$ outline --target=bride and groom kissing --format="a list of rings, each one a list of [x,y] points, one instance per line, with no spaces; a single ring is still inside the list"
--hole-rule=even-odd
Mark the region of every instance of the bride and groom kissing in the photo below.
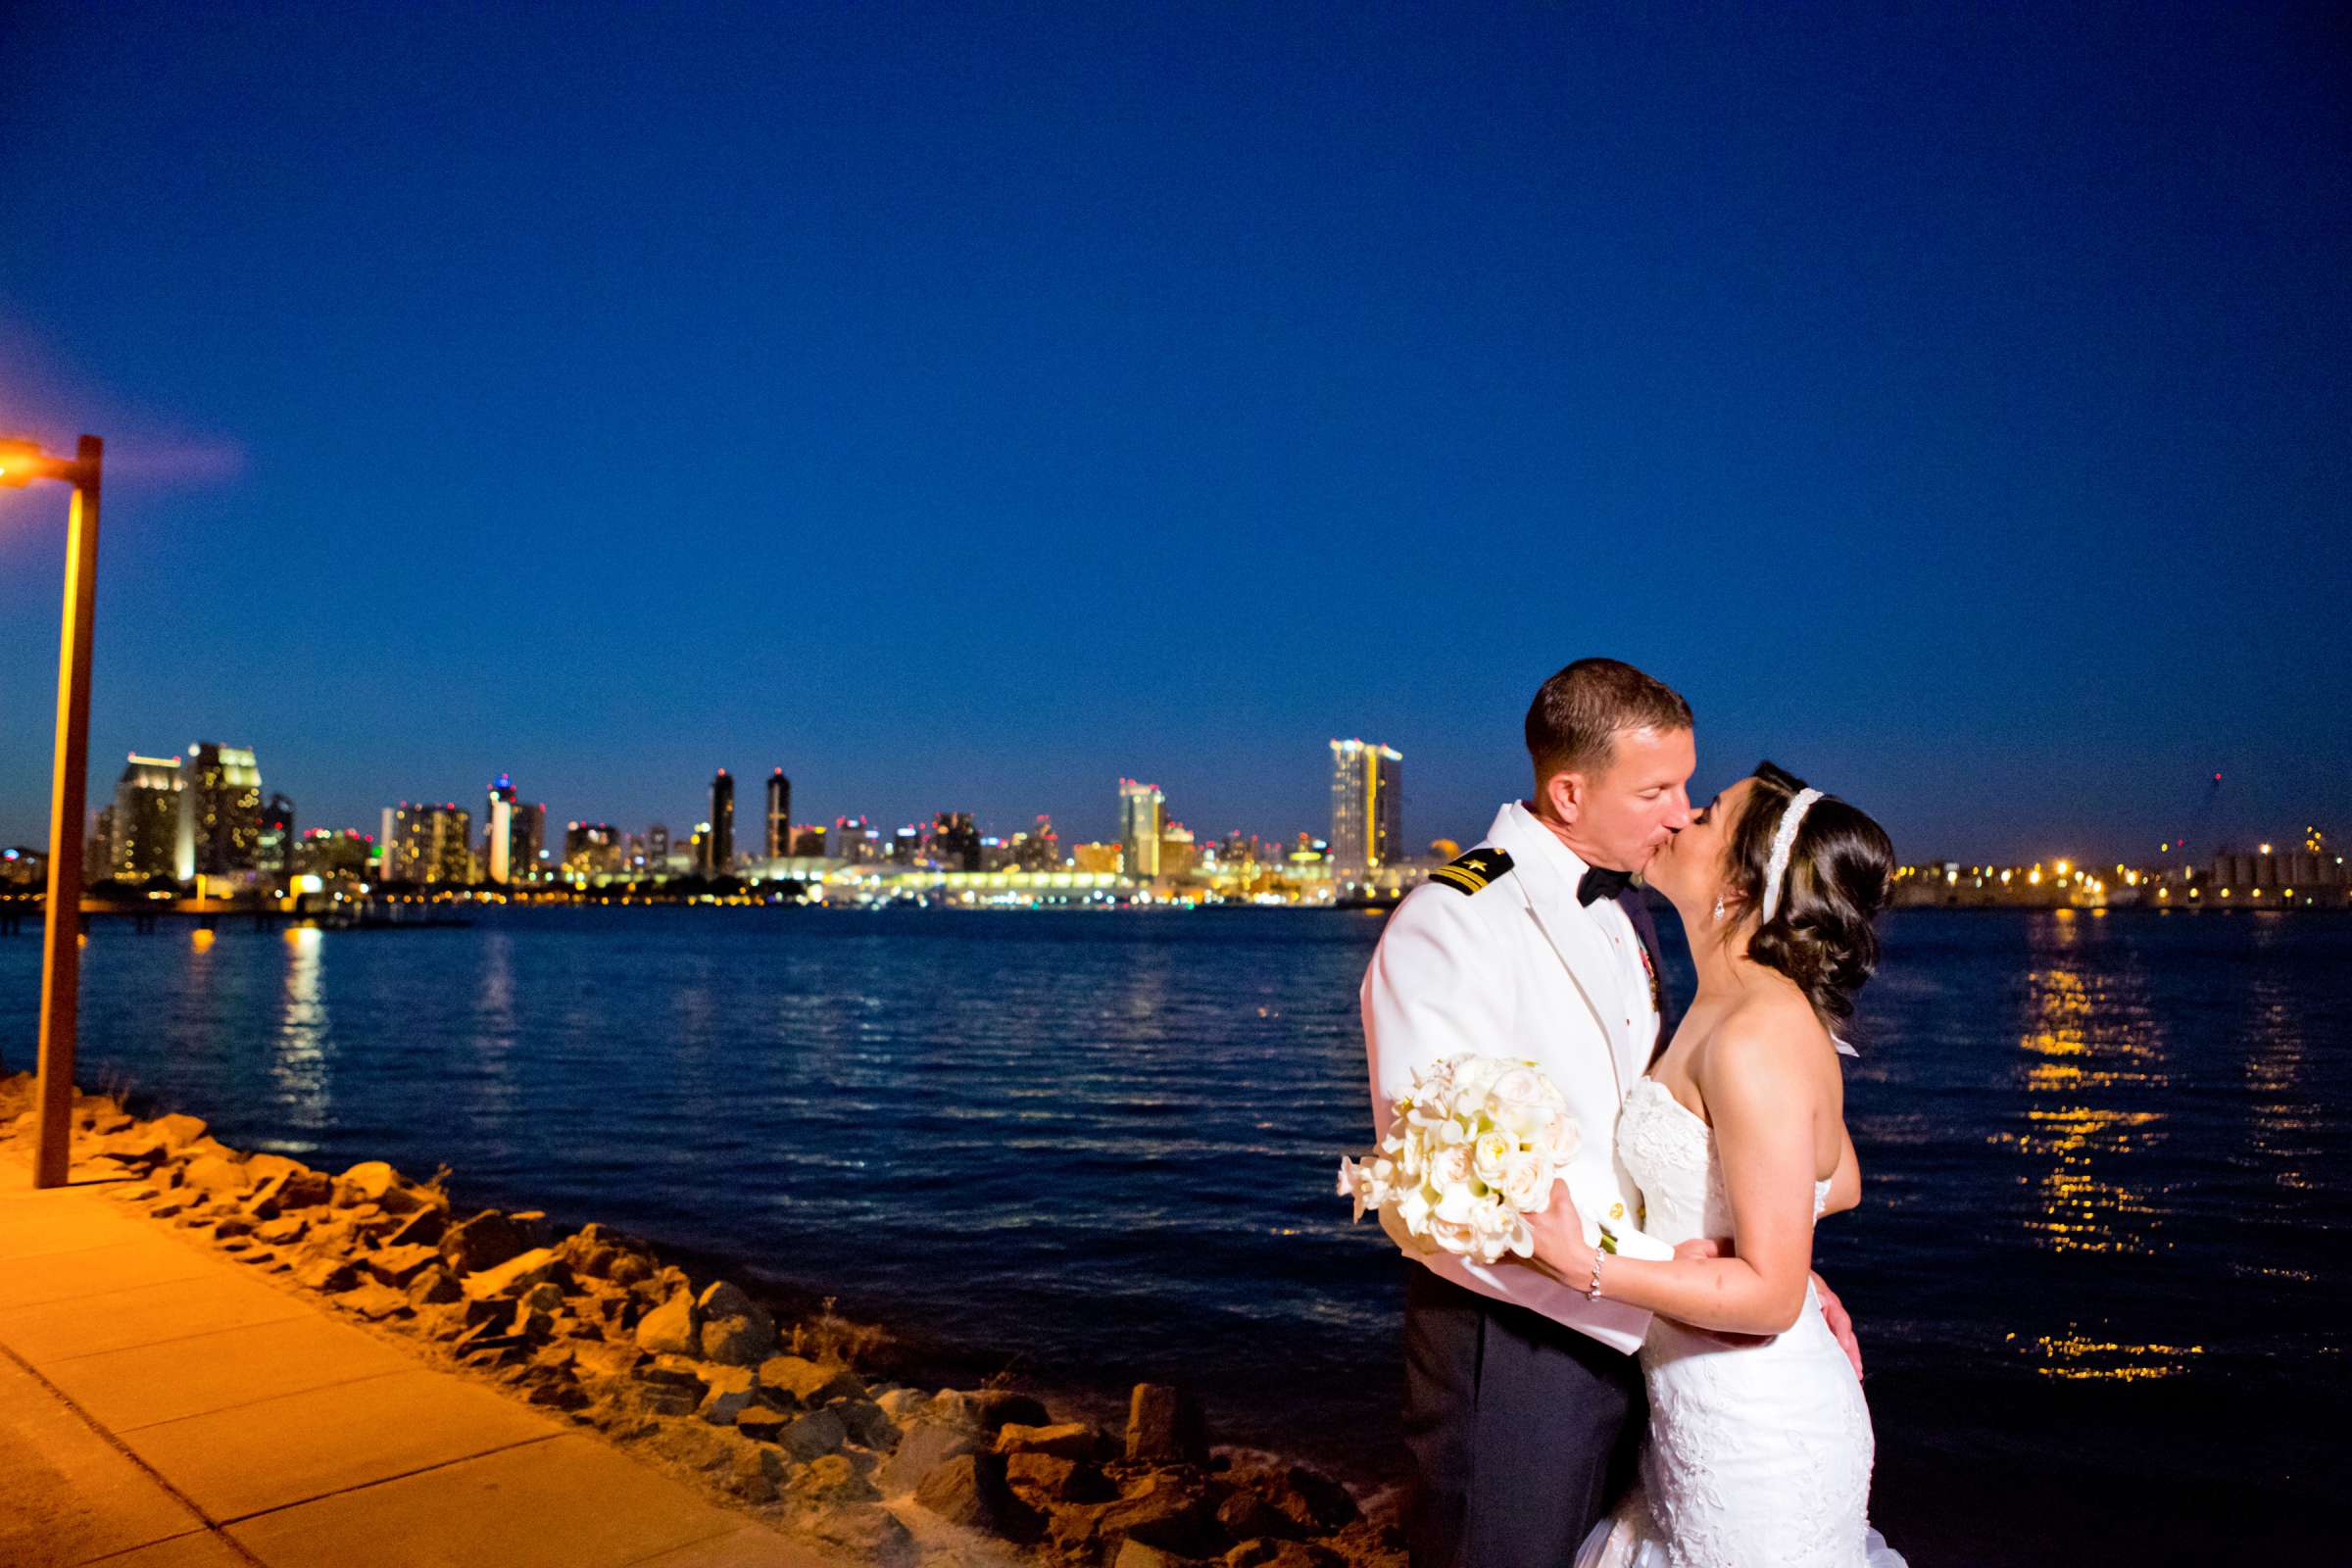
[[[1814,1222],[1860,1201],[1857,1156],[1843,1124],[1838,1027],[1877,961],[1872,920],[1886,903],[1894,865],[1888,838],[1868,815],[1767,762],[1693,810],[1694,724],[1686,700],[1628,663],[1591,658],[1544,682],[1525,720],[1535,797],[1502,807],[1487,839],[1415,889],[1390,917],[1361,988],[1377,1129],[1419,1070],[1465,1052],[1531,1060],[1556,1084],[1587,1136],[1573,1165],[1627,1200],[1675,1257],[1651,1262],[1594,1250],[1563,1194],[1533,1220],[1535,1255],[1487,1266],[1445,1251],[1416,1256],[1408,1274],[1405,1324],[1406,1535],[1414,1568],[1898,1568],[1902,1561],[1866,1523],[1873,1440],[1850,1321],[1810,1264]],[[1686,1008],[1665,993],[1655,928],[1635,877],[1666,898],[1685,927],[1698,983]]]

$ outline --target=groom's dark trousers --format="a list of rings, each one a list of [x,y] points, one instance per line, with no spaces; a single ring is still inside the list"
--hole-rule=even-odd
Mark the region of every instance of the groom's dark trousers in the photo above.
[[[1638,1360],[1522,1307],[1500,1302],[1441,1279],[1419,1264],[1406,1263],[1404,1435],[1408,1457],[1405,1526],[1412,1568],[1569,1568],[1585,1536],[1629,1485],[1646,1410]]]

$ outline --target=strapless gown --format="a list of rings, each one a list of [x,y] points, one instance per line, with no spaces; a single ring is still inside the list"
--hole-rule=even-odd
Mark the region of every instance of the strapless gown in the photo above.
[[[1736,1347],[1663,1318],[1655,1319],[1640,1354],[1651,1407],[1639,1490],[1582,1544],[1576,1568],[1904,1568],[1904,1562],[1866,1522],[1875,1439],[1857,1376],[1829,1330],[1811,1287],[1794,1327],[1763,1343]],[[1665,1243],[1732,1235],[1730,1206],[1712,1129],[1655,1080],[1643,1078],[1627,1099],[1617,1133],[1620,1157],[1644,1197],[1644,1229]],[[1821,1214],[1829,1183],[1816,1183],[1814,1216]]]

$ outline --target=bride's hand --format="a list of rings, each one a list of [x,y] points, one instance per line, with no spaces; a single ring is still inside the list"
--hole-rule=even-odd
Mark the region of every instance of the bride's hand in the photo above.
[[[1531,1262],[1580,1291],[1586,1288],[1592,1274],[1594,1250],[1585,1242],[1582,1218],[1568,1195],[1564,1180],[1553,1184],[1545,1209],[1526,1216],[1534,1236],[1535,1250]]]

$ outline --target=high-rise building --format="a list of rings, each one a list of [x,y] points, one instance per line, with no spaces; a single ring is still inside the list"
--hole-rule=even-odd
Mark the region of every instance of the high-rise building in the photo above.
[[[880,849],[876,832],[862,815],[839,817],[829,835],[829,853],[832,858],[857,863],[880,858]]]
[[[486,879],[493,884],[507,885],[517,875],[514,839],[516,792],[508,774],[501,773],[488,786],[485,818],[484,858]]]
[[[262,780],[252,750],[200,741],[191,747],[186,769],[187,787],[180,792],[180,875],[233,875],[256,870],[263,803]]]
[[[793,838],[791,822],[791,783],[781,767],[776,767],[766,785],[764,852],[767,858],[786,858],[793,854]]]
[[[1157,786],[1124,778],[1119,781],[1120,838],[1126,874],[1146,878],[1159,876],[1160,844],[1165,824],[1164,796]]]
[[[734,781],[725,769],[721,767],[713,778],[710,788],[710,812],[706,860],[707,869],[715,876],[732,872],[734,859],[733,822]]]
[[[820,825],[803,824],[793,828],[794,857],[808,858],[824,858],[827,854],[827,830]]]
[[[110,878],[114,873],[114,808],[111,804],[96,810],[84,847],[84,885]]]
[[[659,871],[666,871],[671,850],[669,830],[664,824],[656,823],[649,826],[645,835],[647,858],[649,868]]]
[[[1032,831],[1014,835],[1008,847],[1010,864],[1024,870],[1052,870],[1061,864],[1061,847],[1049,815],[1040,814]]]
[[[358,880],[368,876],[369,856],[373,846],[356,830],[335,831],[314,828],[301,834],[293,843],[288,869],[296,873]]]
[[[1115,874],[1125,870],[1123,846],[1115,844],[1080,843],[1072,846],[1071,857],[1076,869],[1083,872]]]
[[[1188,876],[1196,867],[1196,842],[1194,834],[1180,822],[1170,822],[1164,826],[1158,845],[1158,874],[1173,877]]]
[[[611,824],[573,821],[567,824],[564,849],[564,870],[572,875],[609,875],[622,870],[623,858],[622,837]]]
[[[472,882],[475,870],[470,838],[471,812],[451,803],[436,805],[404,803],[388,811],[388,838],[384,848],[385,879],[429,884]]]
[[[111,828],[111,874],[131,879],[179,875],[177,863],[182,793],[187,779],[179,758],[154,758],[131,754],[117,785]]]
[[[255,856],[256,868],[269,876],[282,876],[289,868],[291,853],[295,839],[295,804],[282,794],[272,794],[260,814]]]
[[[1383,744],[1334,739],[1329,742],[1332,760],[1331,785],[1332,818],[1330,857],[1336,881],[1357,880],[1392,863],[1403,854],[1400,826],[1402,755]]]
[[[982,867],[982,849],[980,836],[970,812],[943,811],[936,814],[932,835],[931,853],[937,866],[947,870],[979,871]]]

